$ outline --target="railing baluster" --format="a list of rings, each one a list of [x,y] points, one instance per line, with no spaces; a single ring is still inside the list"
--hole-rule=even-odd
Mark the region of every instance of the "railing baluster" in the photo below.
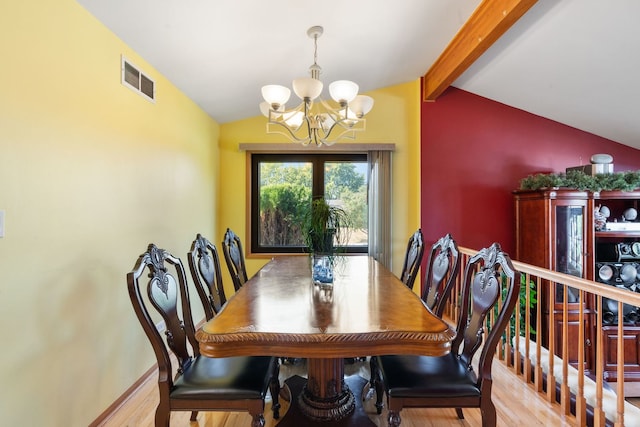
[[[547,384],[547,400],[551,403],[556,403],[556,382],[554,374],[554,359],[553,355],[555,354],[555,310],[554,303],[556,284],[549,280],[549,290],[548,295],[554,296],[553,298],[549,298],[547,310],[549,310],[548,333],[548,361]]]
[[[584,304],[585,292],[581,289],[579,292],[579,305],[578,345],[578,381],[576,397],[576,405],[575,414],[579,425],[586,425],[586,414],[587,410],[586,405],[586,400],[584,394],[584,383],[585,349],[585,327]]]
[[[568,285],[562,285],[563,291],[562,316],[562,346],[561,350],[562,356],[562,379],[560,389],[561,387],[561,407],[564,414],[567,415],[571,414],[571,395],[568,382],[568,362],[569,358],[568,351]],[[553,323],[549,328],[554,328]],[[555,372],[550,369],[550,372]]]
[[[514,320],[513,315],[505,330],[505,344],[502,351],[502,360],[504,360],[507,367],[513,366],[513,359],[511,355],[512,347],[512,340],[511,342],[512,337],[511,326]],[[504,303],[504,296],[500,295],[500,301],[499,306],[501,310]],[[497,310],[494,315],[497,316]],[[514,309],[514,313],[516,312]]]
[[[539,299],[536,308],[536,362],[537,360],[535,371],[535,388],[539,393],[543,393],[543,372],[541,360],[542,360],[542,304]],[[542,278],[538,276],[536,280],[536,293],[538,299],[543,285]]]
[[[604,427],[606,423],[605,413],[602,408],[604,367],[604,349],[602,329],[602,298],[599,294],[596,298],[596,362],[596,398],[594,412],[594,427]]]
[[[516,373],[524,372],[524,376],[527,383],[531,382],[531,366],[527,362],[529,359],[529,340],[525,340],[524,356],[524,371],[522,371],[523,367],[522,363],[520,361],[520,341],[516,338],[522,335],[528,337],[531,329],[529,323],[529,291],[529,274],[521,275],[519,279],[525,282],[520,284],[520,289],[525,285],[524,303],[524,307],[520,304],[520,300],[518,300],[516,319],[516,330],[513,337],[515,340],[515,347],[513,351],[513,366]],[[524,309],[524,326],[520,325],[521,314]],[[520,329],[524,327],[524,333]]]
[[[624,316],[623,305],[622,301],[618,301],[618,314],[617,337],[617,419],[615,426],[624,426],[624,335],[623,324]]]

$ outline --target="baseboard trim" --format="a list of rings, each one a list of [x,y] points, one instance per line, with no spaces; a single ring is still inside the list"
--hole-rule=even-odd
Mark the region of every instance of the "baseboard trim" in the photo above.
[[[153,379],[158,369],[157,364],[155,364],[147,371],[134,383],[117,399],[91,423],[90,422],[89,427],[99,427],[103,425],[131,398],[135,395],[137,391],[149,381]]]
[[[117,399],[91,423],[90,422],[89,427],[101,427],[122,407],[137,393],[139,389],[149,381],[156,377],[158,370],[158,365],[156,363],[151,367],[135,382]],[[206,319],[201,319],[195,326],[196,330],[200,329],[206,322]],[[177,363],[175,356],[171,352],[170,355],[172,362]]]

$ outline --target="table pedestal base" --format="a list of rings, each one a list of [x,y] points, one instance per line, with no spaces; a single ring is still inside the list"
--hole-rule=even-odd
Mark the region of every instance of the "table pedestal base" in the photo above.
[[[344,415],[341,419],[330,421],[325,421],[308,417],[300,406],[305,404],[306,398],[304,398],[307,380],[297,375],[295,375],[285,380],[285,385],[289,388],[291,399],[289,408],[286,413],[278,423],[277,427],[319,427],[323,426],[342,427],[376,427],[376,424],[370,420],[362,405],[362,392],[368,381],[362,377],[355,375],[348,377],[344,380],[344,390],[350,395],[353,400],[353,408],[351,412]],[[312,407],[316,406],[318,400],[313,400]]]
[[[340,420],[351,414],[355,408],[355,402],[354,395],[344,381],[342,381],[341,392],[335,396],[328,398],[319,398],[310,392],[307,385],[298,396],[298,405],[300,409],[307,418],[316,421],[335,421]]]

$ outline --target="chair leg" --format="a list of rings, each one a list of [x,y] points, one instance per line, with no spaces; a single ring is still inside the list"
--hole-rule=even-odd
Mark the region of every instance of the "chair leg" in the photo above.
[[[252,422],[251,427],[264,427],[265,425],[265,421],[264,417],[262,413],[258,414],[251,414],[252,416]]]
[[[370,379],[371,386],[375,388],[376,398],[375,404],[376,410],[378,415],[382,413],[383,406],[384,388],[383,382],[380,376],[380,372],[375,358],[372,357],[370,361],[371,378]]]
[[[190,419],[190,421],[197,421],[197,419],[198,411],[192,411]]]
[[[371,356],[370,361],[370,387],[373,388],[375,387],[375,381],[377,380],[377,376],[378,368],[376,356]]]
[[[459,419],[464,419],[464,416],[462,408],[456,408],[456,413]]]
[[[170,425],[170,410],[167,409],[169,408],[164,408],[161,403],[157,408],[156,410],[155,417],[155,426],[158,427],[169,427]]]
[[[279,410],[281,406],[279,402],[280,387],[279,378],[279,370],[280,366],[278,360],[274,359],[275,366],[273,370],[273,374],[269,386],[272,399],[272,410],[274,419],[279,419]]]
[[[484,401],[481,404],[482,427],[495,427],[497,422],[497,417],[495,407],[491,401],[488,402]]]
[[[401,423],[401,419],[399,411],[398,412],[390,410],[389,409],[388,418],[388,426],[391,427],[399,427]]]
[[[375,401],[376,412],[378,415],[382,413],[382,410],[384,406],[383,401],[384,391],[383,386],[378,382],[380,381],[376,382],[376,403]]]

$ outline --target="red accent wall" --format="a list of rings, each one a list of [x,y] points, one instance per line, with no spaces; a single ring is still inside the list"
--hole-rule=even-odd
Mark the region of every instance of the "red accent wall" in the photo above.
[[[470,93],[450,86],[435,102],[422,102],[421,111],[421,225],[427,247],[449,231],[460,246],[479,249],[497,241],[507,253],[514,253],[514,223],[512,191],[518,188],[520,180],[528,175],[540,172],[564,172],[566,168],[588,163],[594,153],[608,153],[614,157],[614,171],[640,170],[640,150],[635,149]]]

